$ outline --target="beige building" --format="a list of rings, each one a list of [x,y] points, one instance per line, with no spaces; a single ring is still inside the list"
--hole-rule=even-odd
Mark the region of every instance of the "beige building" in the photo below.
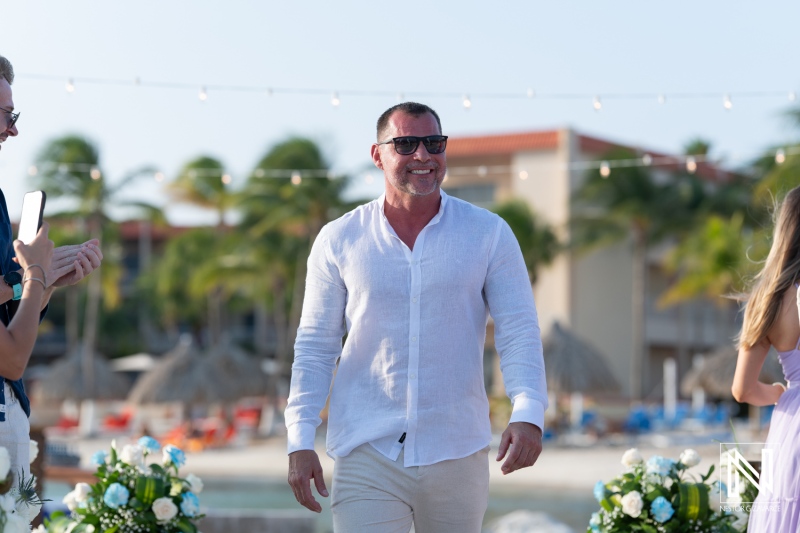
[[[511,134],[451,138],[448,143],[448,175],[443,186],[447,193],[485,207],[514,197],[526,200],[538,216],[555,228],[562,239],[566,241],[571,213],[571,195],[579,188],[589,167],[597,168],[597,161],[612,148],[621,144],[581,134],[570,129]],[[586,253],[565,252],[540,273],[534,290],[542,331],[545,337],[556,320],[601,351],[606,357],[626,396],[631,392],[630,365],[634,351],[632,270],[633,260],[631,242],[622,242],[609,247]],[[663,245],[660,250],[651,250],[649,257],[645,325],[646,356],[643,365],[643,387],[647,400],[662,397],[663,361],[669,357],[678,360],[678,375],[682,377],[691,366],[693,356],[723,344],[730,344],[738,329],[736,305],[722,301],[699,300],[664,309],[655,303],[669,282],[659,265],[665,249]],[[685,165],[684,158],[676,156],[673,163],[665,164],[667,155],[633,148],[642,156],[648,153],[653,162],[652,171],[657,179],[670,179],[670,174]],[[700,163],[695,172],[711,184],[724,183],[729,174],[713,165]]]

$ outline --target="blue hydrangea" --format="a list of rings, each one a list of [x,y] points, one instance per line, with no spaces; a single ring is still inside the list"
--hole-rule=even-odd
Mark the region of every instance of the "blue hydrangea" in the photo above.
[[[115,509],[119,507],[127,504],[130,496],[129,489],[118,483],[112,483],[105,492],[103,500],[107,506]]]
[[[199,499],[194,493],[188,492],[183,494],[183,498],[180,507],[181,510],[184,515],[191,518],[197,516],[200,510],[199,505]]]
[[[600,533],[601,518],[599,513],[597,512],[592,514],[589,524],[592,533]]]
[[[184,465],[186,460],[184,452],[178,448],[172,445],[168,445],[163,448],[163,461],[165,464],[170,463],[174,464],[176,467],[180,467]]]
[[[108,454],[104,451],[101,450],[94,453],[90,459],[90,463],[94,466],[98,467],[106,463],[106,461]]]
[[[650,508],[653,517],[657,522],[663,523],[669,520],[674,515],[674,510],[668,500],[662,496],[658,496],[652,503]]]
[[[593,493],[597,501],[600,502],[606,497],[606,489],[604,484],[602,481],[598,481],[594,486]]]
[[[673,460],[659,456],[653,456],[646,462],[646,470],[648,474],[656,474],[660,476],[667,476],[670,472],[674,464],[675,464]]]
[[[147,436],[142,436],[138,441],[138,445],[142,447],[147,453],[152,452],[158,452],[161,448],[160,444],[154,438]]]

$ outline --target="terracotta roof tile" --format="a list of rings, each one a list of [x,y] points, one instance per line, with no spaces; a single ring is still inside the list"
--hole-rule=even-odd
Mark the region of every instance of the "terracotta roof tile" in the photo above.
[[[522,151],[543,150],[552,150],[558,148],[558,130],[553,130],[524,133],[478,136],[470,137],[449,137],[447,147],[447,155],[457,157],[495,155],[509,154]]]

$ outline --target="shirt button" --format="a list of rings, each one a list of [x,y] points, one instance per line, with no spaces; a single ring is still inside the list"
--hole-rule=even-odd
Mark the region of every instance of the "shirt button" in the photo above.
[[[415,297],[411,300],[415,303],[416,303],[418,299],[419,298]]]
[[[411,374],[409,377],[411,378],[409,379],[415,379],[416,377],[416,375],[415,374]]]
[[[417,339],[417,337],[412,337],[412,341],[416,341]]]

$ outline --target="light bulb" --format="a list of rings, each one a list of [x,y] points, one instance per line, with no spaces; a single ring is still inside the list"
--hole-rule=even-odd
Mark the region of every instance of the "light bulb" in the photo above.
[[[300,184],[302,180],[301,173],[297,171],[293,171],[291,177],[291,183],[296,186]]]
[[[73,81],[71,78],[67,80],[65,88],[68,93],[74,93],[75,89],[75,86]]]
[[[534,98],[535,96],[535,92],[533,88],[528,88],[527,91],[527,97],[530,98]]]
[[[469,110],[472,106],[471,100],[469,96],[470,95],[464,95],[462,99],[462,104],[465,110]]]
[[[232,180],[232,177],[228,174],[223,174],[221,178],[222,183],[226,185],[230,184]]]
[[[690,156],[686,158],[686,167],[687,171],[691,174],[695,173],[697,169],[697,163],[695,158],[696,157]]]
[[[666,103],[666,96],[663,94],[659,94],[657,99],[659,104],[663,104],[662,105]]]
[[[726,94],[725,96],[724,94],[723,107],[727,110],[731,110],[733,106],[733,104],[730,95]]]
[[[265,176],[265,172],[264,169],[260,168],[257,168],[254,172],[254,176],[258,178],[261,178]]]
[[[399,92],[397,95],[397,99],[399,102],[403,102],[405,101],[405,97],[403,92]]]
[[[778,149],[776,152],[775,157],[775,161],[777,164],[781,164],[785,162],[786,158],[786,155],[784,149]]]
[[[595,111],[600,111],[602,108],[602,104],[599,96],[595,96],[593,100],[593,107]]]
[[[90,175],[91,179],[96,181],[100,179],[102,177],[100,169],[96,167],[93,167],[90,171]]]
[[[519,178],[522,180],[527,180],[528,176],[529,176],[527,171],[523,170],[519,172]]]
[[[38,174],[38,170],[36,166],[34,165],[33,165],[29,167],[27,172],[29,176],[35,176]]]
[[[796,99],[796,92],[794,91],[790,91],[788,94],[788,99],[790,102],[794,102]]]
[[[649,154],[644,154],[642,157],[642,164],[645,166],[650,166],[652,163],[652,156]]]
[[[137,75],[134,79],[134,84],[138,86],[141,84],[141,78],[138,76]]]
[[[205,87],[203,85],[200,90],[198,94],[198,97],[201,102],[203,102],[207,101],[208,97],[207,91]]]
[[[372,184],[374,180],[374,179],[371,173],[367,173],[364,178],[366,184]]]
[[[154,175],[154,179],[158,182],[162,182],[163,181],[165,177],[163,173],[164,172],[157,171]]]
[[[609,178],[611,170],[610,169],[610,165],[608,161],[602,161],[599,170],[601,177],[605,178]]]
[[[331,97],[331,98],[330,102],[333,107],[336,108],[339,106],[341,102],[337,92],[334,92]]]
[[[477,174],[482,177],[486,176],[488,174],[488,170],[486,166],[485,166],[482,165],[477,168]]]
[[[266,94],[268,97],[272,97],[273,95],[273,89],[270,87],[269,86],[266,90]]]

